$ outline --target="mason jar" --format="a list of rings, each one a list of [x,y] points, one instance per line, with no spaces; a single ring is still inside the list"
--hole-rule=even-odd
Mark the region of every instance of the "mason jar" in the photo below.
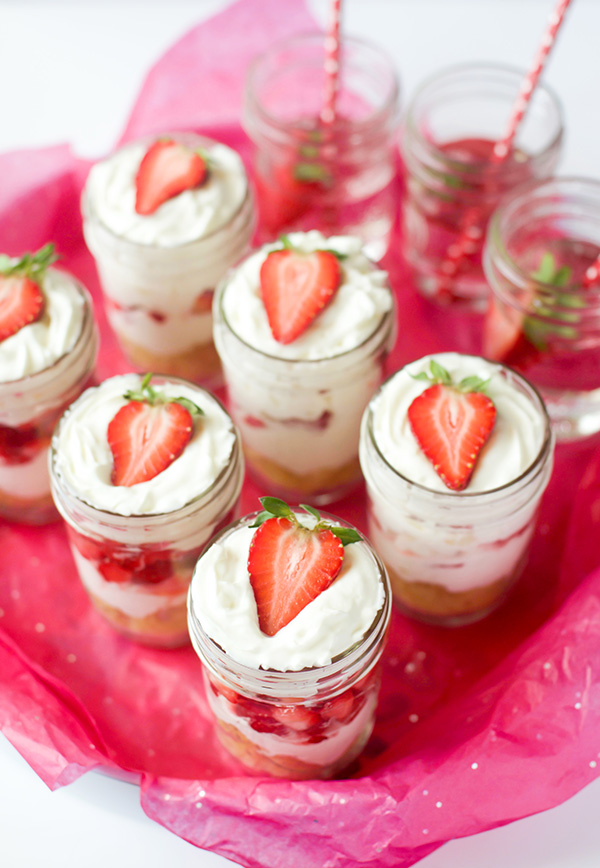
[[[277,343],[270,334],[258,288],[258,271],[266,256],[280,245],[266,245],[244,262],[217,287],[214,310],[214,338],[223,366],[231,413],[240,430],[248,466],[255,479],[269,492],[297,503],[308,497],[317,504],[332,502],[351,490],[362,480],[358,458],[359,421],[368,402],[383,379],[384,364],[395,337],[395,308],[385,273],[377,270],[357,249],[358,240],[339,237],[325,239],[320,233],[290,234],[291,242],[311,249],[334,244],[340,250],[353,250],[341,264],[349,275],[344,286],[354,295],[347,305],[340,295],[299,340],[285,346]],[[350,272],[354,262],[358,263],[355,281]],[[334,337],[344,342],[332,349]]]
[[[600,182],[586,178],[566,177],[526,185],[517,189],[493,214],[489,225],[484,254],[484,267],[492,293],[484,326],[483,349],[485,355],[509,365],[527,376],[539,389],[545,400],[558,440],[574,440],[600,431],[600,282],[586,284],[586,272],[596,261],[600,252]]]
[[[65,413],[58,425],[52,441],[50,468],[53,499],[66,524],[67,534],[79,576],[95,609],[120,633],[143,644],[158,647],[174,647],[187,643],[186,597],[193,569],[201,550],[214,533],[234,519],[243,480],[244,466],[239,435],[222,405],[210,393],[176,378],[153,377],[153,388],[173,388],[173,396],[181,392],[205,411],[199,424],[210,428],[210,441],[202,443],[203,432],[197,435],[194,450],[170,477],[168,472],[183,459],[188,448],[165,470],[150,480],[130,487],[111,486],[126,491],[106,495],[115,507],[108,509],[104,490],[110,486],[111,459],[103,441],[107,425],[95,423],[104,421],[97,408],[104,392],[112,390],[106,401],[109,408],[127,386],[139,386],[139,377],[132,374],[113,378],[84,393]],[[127,499],[135,488],[133,503]]]
[[[361,236],[372,259],[380,259],[387,250],[396,212],[396,141],[399,118],[399,87],[393,63],[379,47],[359,39],[345,36],[340,45],[339,78],[335,116],[323,121],[325,83],[324,74],[324,36],[320,33],[309,33],[277,42],[250,64],[246,80],[243,115],[243,125],[254,145],[254,173],[260,217],[260,243],[270,241],[287,231],[318,229],[328,235],[351,234]]]
[[[87,245],[96,262],[104,295],[107,317],[127,358],[135,367],[211,384],[220,381],[220,366],[212,338],[212,300],[214,288],[225,272],[247,252],[254,225],[253,202],[242,160],[234,150],[205,137],[189,133],[175,133],[167,136],[189,147],[207,152],[208,180],[196,189],[186,191],[162,204],[152,215],[138,215],[135,211],[135,178],[141,160],[150,146],[158,137],[128,144],[92,168],[82,196],[83,229]]]
[[[0,359],[0,515],[7,519],[30,524],[42,524],[58,518],[51,496],[48,469],[48,452],[53,431],[57,421],[67,406],[91,383],[96,359],[98,338],[91,299],[86,289],[70,275],[56,269],[48,269],[41,290],[47,293],[49,283],[60,293],[66,287],[76,303],[72,307],[67,298],[60,301],[61,313],[55,317],[58,321],[56,353],[51,353],[52,363],[14,380],[6,359]],[[56,339],[50,335],[53,317],[51,313],[38,326],[43,330],[44,356]],[[24,343],[17,354],[21,360],[36,358],[36,347],[27,348]],[[34,329],[39,323],[34,323],[8,339],[5,343],[23,338],[25,329]],[[71,345],[68,337],[72,328],[64,319],[65,314],[77,329]],[[31,341],[36,342],[34,331],[30,331]],[[11,379],[3,380],[6,373]]]
[[[407,112],[402,145],[402,153],[406,168],[406,192],[402,203],[403,251],[418,289],[422,294],[442,304],[457,304],[484,311],[489,291],[481,263],[483,242],[489,217],[505,194],[526,180],[548,178],[554,172],[562,146],[563,126],[562,108],[552,90],[542,83],[537,86],[523,121],[519,126],[513,148],[506,159],[493,159],[494,144],[504,138],[514,102],[525,74],[521,69],[478,63],[446,68],[427,80],[416,92]]]
[[[461,492],[446,488],[420,450],[405,418],[407,407],[426,386],[413,377],[428,369],[429,356],[412,363],[388,378],[370,404],[363,417],[360,448],[361,464],[367,485],[370,538],[388,568],[396,605],[408,615],[430,623],[452,626],[469,623],[483,618],[501,603],[524,569],[540,502],[552,472],[554,440],[544,403],[534,387],[514,371],[478,358],[447,353],[434,356],[449,372],[490,379],[485,393],[493,400],[497,413],[495,428],[480,454],[471,482]]]
[[[330,641],[337,628],[313,608],[320,598],[345,579],[343,570],[333,584],[293,619],[305,618],[291,645],[283,634],[295,621],[265,640],[271,644],[277,643],[277,667],[268,664],[274,652],[258,666],[247,658],[249,644],[254,648],[261,642],[248,634],[248,623],[256,620],[256,604],[246,603],[252,593],[245,574],[241,581],[248,587],[238,589],[234,573],[246,572],[248,539],[240,545],[236,538],[255,520],[255,513],[224,529],[210,544],[200,558],[189,590],[188,619],[191,642],[201,661],[208,702],[214,716],[220,742],[243,765],[254,772],[293,779],[328,778],[337,775],[359,756],[373,729],[381,677],[379,664],[386,640],[391,611],[391,595],[384,565],[365,538],[344,548],[344,558],[354,558],[351,569],[359,571],[365,597],[369,595],[369,620],[348,647],[334,648]],[[329,617],[336,619],[350,618],[351,604],[329,608]],[[221,552],[238,551],[238,556],[229,557],[226,564],[220,563]],[[230,582],[235,589],[235,610],[226,611],[231,602]],[[355,590],[351,595],[355,603],[366,605]],[[320,638],[328,643],[328,654],[318,647]],[[318,666],[310,663],[316,653],[324,659]],[[353,589],[362,586],[354,578]],[[350,526],[336,518],[335,524]]]

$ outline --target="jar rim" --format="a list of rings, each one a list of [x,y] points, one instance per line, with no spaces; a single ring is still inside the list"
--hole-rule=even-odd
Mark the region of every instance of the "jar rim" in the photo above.
[[[81,195],[81,210],[84,220],[94,221],[115,240],[139,250],[149,249],[153,250],[182,252],[202,242],[209,242],[227,229],[243,212],[252,201],[252,194],[247,173],[244,166],[244,195],[236,209],[230,215],[227,220],[203,235],[176,245],[166,246],[161,246],[154,243],[133,240],[118,233],[104,222],[99,216],[90,199],[87,189],[87,177]],[[197,133],[193,130],[184,129],[176,131],[166,131],[126,142],[122,144],[101,160],[96,161],[95,165],[113,157],[118,153],[130,147],[153,141],[163,137],[178,137],[182,140],[186,137],[191,137],[205,145],[222,145],[237,153],[233,148],[207,136]]]
[[[572,196],[579,191],[588,191],[597,197],[600,207],[600,181],[582,176],[560,176],[542,180],[534,180],[521,184],[505,197],[491,217],[487,232],[485,258],[489,257],[493,248],[496,266],[504,278],[518,290],[533,288],[537,292],[548,294],[553,292],[553,286],[536,279],[523,269],[509,253],[504,240],[506,234],[503,230],[506,224],[514,220],[517,210],[526,204],[537,202],[541,205],[545,201],[555,203],[556,213],[560,213],[561,200],[556,199],[556,192],[571,193]],[[586,298],[591,297],[596,303],[600,302],[600,287],[586,287]],[[563,201],[565,214],[569,212],[575,204],[572,199]],[[600,247],[600,231],[598,244]]]
[[[515,99],[518,87],[528,71],[507,64],[472,61],[447,66],[427,77],[416,90],[407,109],[405,122],[407,133],[413,136],[420,147],[432,157],[441,159],[458,171],[467,171],[479,168],[482,163],[474,163],[448,156],[435,142],[423,135],[416,122],[415,109],[420,99],[446,78],[461,75],[470,76],[474,80],[477,73],[487,73],[494,75],[515,78]],[[562,139],[564,127],[564,111],[561,102],[553,88],[543,81],[538,84],[536,91],[545,94],[555,111],[557,129],[553,137],[543,148],[532,154],[528,154],[528,159],[522,165],[553,151]],[[483,161],[487,166],[489,161]]]
[[[282,131],[290,128],[290,122],[266,110],[258,97],[254,86],[257,75],[263,65],[284,48],[291,48],[295,45],[318,43],[324,46],[325,34],[320,31],[311,30],[278,40],[251,61],[248,67],[244,91],[246,97],[259,117],[272,127]],[[379,122],[383,122],[398,104],[400,93],[400,85],[394,64],[387,52],[367,40],[358,37],[345,35],[341,47],[342,51],[348,46],[376,53],[379,60],[383,59],[389,70],[391,87],[383,104],[361,120],[352,120],[353,127],[357,130],[363,130]]]
[[[348,648],[338,654],[327,664],[287,670],[265,669],[241,663],[224,650],[204,629],[192,603],[193,575],[188,594],[188,625],[193,646],[204,665],[218,676],[226,678],[230,673],[226,665],[233,664],[236,677],[243,681],[247,691],[259,693],[274,699],[278,697],[285,698],[285,686],[289,687],[295,697],[299,697],[303,686],[307,688],[315,688],[315,676],[318,676],[318,686],[323,687],[337,679],[349,665],[357,665],[362,661],[366,661],[366,667],[356,674],[356,680],[362,678],[379,659],[383,650],[383,641],[391,618],[392,594],[388,574],[383,562],[366,537],[351,524],[339,517],[320,510],[321,517],[332,519],[338,524],[357,530],[377,568],[384,592],[383,602],[361,638]],[[212,537],[201,556],[224,537],[239,528],[248,526],[260,512],[254,512],[232,522]],[[349,684],[345,683],[332,691],[336,693],[348,689]]]
[[[83,499],[55,469],[58,440],[61,426],[68,411],[86,396],[90,389],[81,394],[65,411],[56,424],[49,451],[49,463],[51,483],[61,494],[61,499],[65,493],[76,501],[79,509],[102,523],[107,523],[113,520],[126,520],[133,530],[141,530],[146,526],[155,524],[167,518],[174,519],[184,519],[200,505],[202,501],[224,486],[237,467],[241,453],[241,438],[238,429],[224,405],[215,395],[194,382],[193,387],[209,395],[224,413],[231,423],[230,429],[234,435],[234,442],[227,462],[209,486],[180,507],[163,513],[137,513],[127,515],[98,507]],[[189,384],[190,382],[178,377],[157,374],[155,381],[158,385],[162,382]],[[90,388],[95,389],[100,388],[101,384]]]
[[[413,362],[409,362],[386,378],[373,397],[365,411],[366,427],[370,442],[379,458],[391,473],[425,497],[433,495],[448,504],[462,502],[473,504],[479,500],[483,501],[491,497],[508,493],[514,486],[524,482],[527,478],[533,478],[542,470],[548,455],[552,453],[553,435],[549,414],[539,391],[532,383],[509,367],[481,356],[471,356],[467,354],[460,354],[471,358],[482,359],[499,369],[504,376],[515,380],[529,391],[529,398],[534,399],[544,419],[544,436],[536,457],[518,476],[500,486],[483,491],[471,492],[433,489],[408,477],[391,464],[378,444],[374,429],[374,405],[387,384]]]

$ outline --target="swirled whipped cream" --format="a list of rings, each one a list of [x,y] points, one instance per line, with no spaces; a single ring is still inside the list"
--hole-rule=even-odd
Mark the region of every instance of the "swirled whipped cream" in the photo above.
[[[291,671],[328,664],[335,657],[348,649],[364,636],[384,603],[384,586],[378,566],[367,545],[361,541],[345,546],[341,571],[332,584],[303,609],[295,618],[273,636],[268,636],[260,631],[254,594],[250,584],[247,563],[250,544],[256,529],[242,526],[232,531],[210,546],[199,559],[192,579],[189,603],[207,635],[237,662],[250,667]],[[314,518],[298,512],[297,517],[306,526],[314,525]]]
[[[138,142],[124,146],[114,154],[92,167],[85,186],[85,197],[100,222],[118,236],[140,244],[164,247],[175,247],[207,236],[226,224],[239,209],[247,194],[248,185],[245,170],[241,159],[235,151],[225,145],[201,138],[173,135],[174,140],[180,140],[191,147],[200,147],[207,153],[209,160],[207,178],[199,187],[185,191],[162,204],[152,215],[140,215],[135,210],[136,186],[135,181],[139,166],[152,141]]]
[[[36,321],[25,326],[13,335],[0,342],[0,382],[10,382],[21,379],[44,370],[52,365],[73,348],[81,332],[85,303],[85,298],[79,285],[73,277],[62,271],[51,268],[46,271],[40,287],[44,298],[44,308],[41,317]]]
[[[205,411],[203,416],[195,417],[192,437],[181,455],[153,479],[130,486],[116,486],[112,484],[113,457],[107,439],[108,425],[118,411],[128,402],[123,396],[128,390],[140,390],[142,376],[127,374],[104,381],[100,386],[89,389],[67,410],[60,423],[53,441],[54,472],[80,499],[97,508],[122,515],[140,515],[166,513],[179,509],[205,492],[230,461],[236,438],[235,430],[228,414],[208,392],[181,381],[163,382],[157,376],[151,385],[168,397],[187,397]]]
[[[357,347],[375,332],[383,317],[392,307],[393,302],[386,272],[377,269],[362,251],[362,240],[353,236],[326,237],[316,229],[305,233],[290,233],[288,237],[292,246],[306,253],[326,249],[340,254],[341,283],[332,300],[298,338],[289,344],[281,344],[272,336],[260,290],[260,269],[269,252],[283,248],[280,241],[266,245],[250,256],[236,269],[226,286],[222,301],[223,311],[232,331],[246,343],[266,354],[286,359],[309,360],[333,357]]]
[[[433,490],[454,494],[446,487],[421,449],[411,429],[407,414],[412,401],[430,386],[425,381],[413,379],[422,372],[429,373],[432,358],[447,370],[456,384],[468,376],[476,376],[488,381],[485,391],[496,407],[497,415],[492,433],[480,452],[473,474],[466,490],[467,493],[489,491],[504,485],[517,478],[532,465],[540,453],[546,435],[547,419],[526,395],[508,380],[500,365],[495,365],[481,358],[453,353],[443,353],[425,357],[406,366],[391,377],[372,401],[371,408],[374,436],[380,451],[390,465],[407,479]]]

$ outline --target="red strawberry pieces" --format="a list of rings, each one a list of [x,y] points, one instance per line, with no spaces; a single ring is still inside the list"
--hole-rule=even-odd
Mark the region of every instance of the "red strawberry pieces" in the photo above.
[[[525,315],[514,309],[506,306],[492,298],[489,305],[483,331],[483,352],[486,357],[503,363],[507,365],[523,369],[534,362],[539,358],[540,352],[528,339],[524,331]]]
[[[179,142],[169,139],[160,139],[153,143],[141,161],[136,178],[136,196],[135,209],[138,214],[146,216],[154,213],[163,203],[187,190],[197,187],[205,180],[207,173],[206,162],[199,153]]]
[[[481,449],[491,434],[496,419],[496,409],[491,399],[481,392],[464,392],[452,385],[437,383],[427,389],[413,400],[408,411],[409,423],[420,447],[446,486],[453,491],[463,490],[468,484]]]
[[[282,517],[274,517],[267,520],[256,530],[251,543],[248,561],[249,577],[256,601],[260,630],[268,636],[273,636],[293,619],[324,590],[331,585],[341,569],[344,553],[342,542],[329,528],[309,530],[298,523]]]
[[[150,480],[166,469],[184,450],[192,435],[193,424],[190,412],[179,403],[173,402],[152,405],[143,401],[130,401],[118,411],[109,424],[107,433],[109,446],[113,455],[114,465],[111,480],[115,486],[130,486]]]
[[[260,285],[262,298],[273,337],[280,343],[289,344],[302,334],[334,296],[341,282],[341,270],[337,257],[330,251],[319,250],[307,254],[286,246],[283,250],[272,251],[263,262],[260,273]]]

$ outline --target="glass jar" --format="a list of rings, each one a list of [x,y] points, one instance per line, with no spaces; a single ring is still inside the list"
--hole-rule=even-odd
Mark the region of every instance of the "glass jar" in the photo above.
[[[443,304],[461,304],[473,309],[484,310],[489,290],[482,270],[481,255],[488,219],[503,195],[525,180],[547,178],[553,173],[560,153],[563,131],[562,110],[555,95],[545,84],[538,85],[517,134],[512,153],[502,161],[492,159],[493,145],[504,137],[514,101],[525,73],[517,69],[486,64],[471,64],[446,68],[425,82],[416,93],[408,109],[402,147],[407,179],[406,191],[402,206],[404,255],[412,271],[417,287],[422,294]],[[455,266],[451,257],[459,248],[463,254],[457,257]]]
[[[352,544],[366,546],[370,567],[382,584],[383,602],[362,638],[324,665],[303,668],[297,671],[256,668],[238,662],[209,636],[203,624],[204,609],[194,604],[194,592],[202,562],[201,556],[190,590],[188,606],[188,622],[192,644],[202,663],[208,701],[215,718],[218,737],[225,748],[253,772],[294,779],[330,778],[338,774],[359,756],[373,729],[381,676],[379,661],[384,649],[391,612],[391,593],[385,567],[367,541],[361,537],[361,542]],[[241,528],[248,527],[256,518],[253,514],[226,528],[212,541],[203,556]],[[335,524],[350,526],[336,518]]]
[[[493,215],[489,225],[484,255],[485,272],[492,292],[483,335],[484,354],[507,364],[524,374],[538,387],[546,403],[558,440],[568,440],[590,435],[600,430],[600,285],[583,286],[584,274],[600,255],[600,182],[583,178],[557,178],[520,187]]]
[[[358,445],[361,415],[383,378],[384,364],[395,338],[395,311],[391,294],[389,309],[382,314],[372,332],[356,346],[338,355],[307,360],[281,357],[251,345],[237,333],[227,314],[226,299],[228,289],[235,277],[234,272],[217,287],[214,310],[214,339],[222,362],[231,413],[240,430],[249,471],[266,491],[293,502],[308,499],[318,505],[337,500],[358,485],[362,479],[358,458]]]
[[[208,169],[209,185],[212,171],[217,177],[215,189],[201,206],[192,196],[208,196],[206,183],[196,190],[185,192],[161,205],[154,214],[139,217],[133,209],[135,172],[145,151],[158,137],[126,145],[114,155],[92,169],[82,196],[83,229],[87,245],[95,259],[103,290],[107,317],[127,358],[139,369],[160,372],[210,384],[220,382],[220,366],[212,338],[212,300],[214,288],[225,273],[248,249],[254,226],[253,202],[241,159],[230,149],[208,138],[188,133],[175,133],[168,136],[189,147],[206,151],[209,159],[214,148],[220,149],[218,168]],[[207,230],[205,212],[231,197],[230,207],[223,206],[222,222]],[[146,240],[134,240],[127,234],[134,231]],[[92,174],[99,166],[103,174],[100,179]],[[105,205],[99,205],[105,195],[112,211]],[[188,237],[197,223],[197,237]],[[107,225],[108,214],[115,225]]]
[[[71,548],[80,578],[93,605],[117,631],[141,644],[167,648],[188,643],[186,620],[186,596],[195,563],[204,546],[214,533],[233,520],[243,482],[244,466],[239,435],[232,422],[233,445],[229,460],[207,488],[194,491],[192,498],[181,507],[164,512],[123,515],[90,505],[57,467],[57,455],[62,448],[61,437],[68,416],[77,406],[77,401],[59,422],[52,441],[50,468],[52,492],[56,505],[65,522]],[[230,418],[222,406],[210,393],[205,393],[218,408],[225,419]],[[156,376],[151,383],[158,388],[167,380]],[[167,383],[184,384],[176,378],[169,378]],[[199,396],[205,390],[195,387]],[[87,400],[88,392],[79,401]]]
[[[254,171],[260,218],[260,243],[269,241],[290,230],[321,229],[326,235],[353,234],[361,237],[370,256],[377,261],[386,252],[396,212],[396,173],[395,146],[399,117],[399,87],[393,64],[379,47],[354,38],[343,37],[340,47],[340,70],[335,119],[327,124],[321,120],[325,89],[325,38],[320,32],[293,37],[272,46],[250,65],[246,81],[243,124],[255,146]]]
[[[48,469],[48,452],[54,427],[67,406],[91,383],[96,359],[98,338],[91,299],[86,289],[69,275],[68,279],[82,297],[83,313],[80,332],[74,345],[51,365],[38,372],[19,379],[0,383],[0,515],[7,519],[34,525],[56,520],[58,516],[51,497]]]
[[[388,568],[395,601],[403,612],[420,620],[453,627],[482,619],[502,602],[524,568],[541,498],[552,472],[554,442],[548,416],[541,398],[533,386],[510,369],[497,366],[497,373],[518,398],[527,402],[528,412],[523,424],[533,417],[540,426],[541,444],[534,458],[519,475],[487,490],[468,491],[434,490],[401,473],[391,462],[389,451],[376,432],[377,402],[397,377],[403,374],[403,368],[386,381],[365,412],[362,423],[360,449],[361,464],[367,485],[369,526],[369,536]],[[490,452],[490,459],[498,467],[503,463],[502,454]],[[399,436],[397,425],[391,436]]]

